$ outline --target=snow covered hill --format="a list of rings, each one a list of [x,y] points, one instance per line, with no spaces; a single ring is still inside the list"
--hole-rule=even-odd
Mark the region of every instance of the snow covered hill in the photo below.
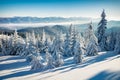
[[[61,67],[50,70],[45,71],[41,72],[37,71],[30,71],[30,67],[26,60],[18,56],[0,56],[0,80],[4,80],[2,79],[9,80],[42,80],[120,80],[120,55],[116,54],[112,52],[100,52],[98,56],[88,57],[85,58],[83,63],[81,64],[77,64],[77,65],[72,62],[72,58],[66,59],[65,60],[65,64]]]

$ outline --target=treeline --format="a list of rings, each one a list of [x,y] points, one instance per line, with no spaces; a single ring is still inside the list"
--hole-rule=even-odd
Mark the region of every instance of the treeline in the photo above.
[[[22,37],[18,35],[17,31],[15,30],[14,34],[8,35],[3,35],[5,34],[0,35],[0,50],[1,54],[8,55],[19,55],[26,58],[27,61],[30,62],[31,66],[31,70],[35,70],[37,69],[44,70],[53,68],[61,66],[64,64],[64,58],[73,57],[73,59],[74,63],[78,64],[83,62],[85,56],[94,56],[98,55],[98,52],[103,51],[114,51],[114,52],[119,54],[120,52],[120,32],[111,32],[110,35],[106,35],[107,24],[107,20],[105,18],[105,14],[104,10],[101,16],[102,18],[98,26],[97,33],[97,37],[95,34],[93,29],[92,22],[90,23],[88,27],[83,33],[79,33],[72,24],[70,26],[68,31],[64,34],[62,32],[58,32],[57,31],[56,36],[52,37],[48,36],[46,38],[46,34],[43,28],[42,33],[42,35],[37,34],[37,36],[36,36],[34,31],[33,31],[30,33],[26,33],[26,34],[25,38]]]

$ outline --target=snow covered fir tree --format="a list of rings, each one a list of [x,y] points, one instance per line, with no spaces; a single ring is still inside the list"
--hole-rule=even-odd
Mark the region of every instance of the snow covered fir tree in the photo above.
[[[48,48],[47,46],[45,52],[46,50],[46,68],[49,69],[54,68],[55,67],[53,58],[51,54],[48,50]]]
[[[84,52],[83,54],[83,49],[80,42],[79,41],[77,37],[79,35],[77,34],[78,33],[74,34],[74,46],[73,44],[74,50],[73,51],[74,55],[74,59],[75,63],[82,63],[83,61],[83,56]]]
[[[62,43],[63,41],[61,39],[60,34],[57,34],[53,42],[52,49],[51,50],[54,62],[54,66],[57,67],[61,66],[61,64],[62,66],[64,62],[63,59],[62,55],[64,54],[62,54],[63,50]]]
[[[72,42],[72,38],[71,40],[72,36],[71,33],[72,35],[72,25],[71,23],[69,30],[70,31],[67,31],[64,42],[64,47],[63,45],[64,51],[64,56],[72,56],[72,50],[71,52]]]
[[[116,36],[116,42],[114,50],[116,54],[117,53],[120,54],[120,32],[118,32]],[[115,35],[114,34],[114,36],[115,36]]]
[[[64,44],[63,49],[64,47],[64,56],[72,56],[71,47],[71,38],[69,33],[67,31],[65,38]]]
[[[31,70],[37,70],[38,69],[42,71],[44,68],[44,66],[42,62],[41,61],[41,57],[39,52],[36,52],[33,56],[32,54],[33,57],[31,63],[30,61],[31,66]]]
[[[107,20],[105,18],[106,16],[104,8],[103,11],[101,15],[102,18],[98,25],[99,26],[98,29],[97,33],[98,41],[99,45],[101,49],[101,51],[106,51],[107,49],[107,45],[106,41],[107,41],[106,33],[105,33],[107,28],[106,24],[107,26]]]
[[[98,48],[98,42],[97,38],[94,33],[92,25],[92,22],[91,22],[87,30],[87,32],[86,37],[89,38],[89,39],[86,50],[86,55],[90,56],[94,56],[98,54],[98,50],[99,46]]]

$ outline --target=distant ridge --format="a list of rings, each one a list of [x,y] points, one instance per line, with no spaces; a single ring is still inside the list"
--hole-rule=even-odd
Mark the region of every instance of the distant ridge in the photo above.
[[[56,22],[65,22],[78,21],[86,21],[87,22],[91,20],[91,18],[87,17],[89,18],[85,17],[71,17],[67,18],[61,17],[43,17],[45,18],[39,17],[0,17],[0,23],[43,23]],[[97,20],[99,19],[95,19],[93,20]]]

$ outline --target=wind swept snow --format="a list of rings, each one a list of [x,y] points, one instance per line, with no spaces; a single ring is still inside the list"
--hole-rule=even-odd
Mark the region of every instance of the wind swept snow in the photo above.
[[[65,60],[65,64],[63,66],[53,69],[47,70],[42,72],[38,71],[30,71],[30,67],[26,61],[26,60],[18,56],[0,56],[0,80],[4,79],[9,80],[24,80],[22,79],[29,80],[120,80],[120,55],[113,52],[100,52],[99,55],[91,57],[86,57],[83,62],[84,63],[78,64],[74,64],[72,58],[72,57]]]

